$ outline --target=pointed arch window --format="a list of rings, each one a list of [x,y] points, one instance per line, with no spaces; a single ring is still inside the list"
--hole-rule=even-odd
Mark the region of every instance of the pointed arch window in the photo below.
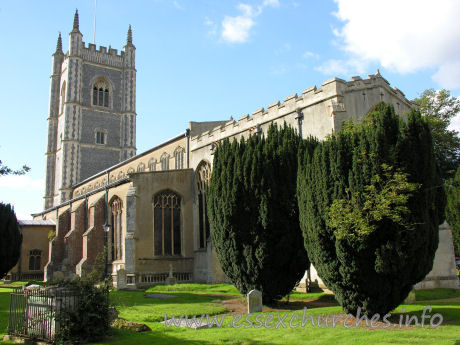
[[[141,162],[137,167],[137,172],[144,172],[145,170],[145,164]]]
[[[153,199],[154,217],[154,255],[156,256],[181,255],[181,197],[169,189],[155,195]]]
[[[112,216],[111,214],[112,234],[112,260],[121,260],[123,251],[122,248],[123,231],[122,222],[122,203],[121,198],[115,197],[111,203],[111,210]]]
[[[157,161],[155,159],[151,158],[148,163],[149,171],[156,171],[156,167]]]
[[[105,79],[101,78],[94,83],[92,90],[93,94],[92,97],[92,102],[93,106],[109,107],[110,103],[110,85]]]
[[[163,153],[160,159],[161,165],[161,169],[162,171],[169,170],[169,154],[165,153]]]
[[[175,163],[175,169],[183,169],[184,167],[184,155],[185,151],[182,147],[178,147],[175,151],[174,153]]]
[[[29,253],[29,271],[39,271],[41,268],[41,250],[35,249],[36,250],[31,250]]]
[[[65,81],[64,81],[61,88],[60,103],[60,108],[59,110],[61,115],[63,113],[64,109],[65,99],[66,89],[66,85]]]
[[[208,186],[211,174],[211,168],[208,162],[202,161],[198,166],[196,171],[195,180],[197,191],[198,203],[199,231],[198,240],[200,248],[205,248],[207,240],[210,235],[210,226],[208,217],[207,212],[206,191]]]

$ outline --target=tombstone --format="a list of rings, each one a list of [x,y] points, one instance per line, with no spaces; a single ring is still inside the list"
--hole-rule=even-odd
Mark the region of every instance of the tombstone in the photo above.
[[[262,293],[255,289],[250,291],[247,295],[248,313],[261,312],[262,312]]]
[[[64,280],[64,273],[61,271],[55,271],[53,275],[53,280]]]
[[[126,278],[126,270],[122,269],[119,269],[117,272],[117,290],[124,289],[126,288],[126,283],[127,285]]]
[[[169,271],[169,275],[166,280],[166,284],[168,285],[172,285],[176,284],[176,279],[173,275],[173,268],[171,263],[169,266],[170,270]]]

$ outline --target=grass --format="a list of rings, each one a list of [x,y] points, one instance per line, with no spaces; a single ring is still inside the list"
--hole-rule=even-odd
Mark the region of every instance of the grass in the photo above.
[[[421,291],[417,291],[417,300],[414,304],[402,305],[392,312],[391,322],[398,324],[401,317],[405,322],[407,315],[420,317],[425,306],[429,304],[433,309],[429,314],[440,313],[444,319],[442,325],[438,328],[413,326],[409,328],[373,329],[360,326],[346,329],[340,321],[337,327],[332,328],[331,319],[333,315],[344,314],[339,306],[308,309],[306,315],[314,316],[316,324],[318,316],[322,317],[322,322],[329,315],[328,327],[313,327],[309,322],[305,326],[293,329],[287,328],[244,328],[249,325],[245,320],[236,323],[243,325],[239,328],[226,327],[196,330],[166,326],[157,322],[164,319],[164,313],[178,315],[186,313],[190,315],[208,313],[212,315],[225,312],[225,308],[219,302],[225,299],[233,299],[242,297],[233,287],[226,285],[177,284],[172,286],[156,286],[148,288],[145,292],[139,291],[115,291],[111,293],[111,299],[120,312],[120,316],[129,320],[147,324],[152,330],[151,332],[137,333],[129,331],[114,330],[112,336],[102,343],[93,343],[118,345],[131,344],[139,345],[148,344],[298,344],[356,344],[360,345],[377,344],[460,344],[460,302],[422,302],[421,298],[428,300],[458,297],[459,292],[442,289]],[[12,290],[0,289],[0,337],[6,332],[7,322],[9,294]],[[333,296],[320,293],[310,294],[292,293],[289,301],[311,300],[312,299],[333,301]],[[285,317],[285,324],[289,325],[289,319],[296,316],[300,321],[303,316],[303,309],[280,313],[280,317]],[[145,298],[145,293],[165,293],[178,296],[170,299],[159,299]],[[262,323],[273,315],[275,319],[267,324],[274,325],[278,322],[276,314],[264,312],[259,316]],[[224,325],[231,324],[233,318],[229,314],[225,318]],[[254,322],[255,314],[249,321]]]
[[[452,289],[432,289],[428,290],[417,290],[416,293],[416,300],[419,301],[442,299],[456,298],[460,297],[460,290]]]

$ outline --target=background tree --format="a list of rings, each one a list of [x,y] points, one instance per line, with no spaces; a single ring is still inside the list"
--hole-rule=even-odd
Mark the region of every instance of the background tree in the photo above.
[[[447,197],[446,212],[446,219],[450,226],[452,230],[454,247],[456,255],[460,256],[460,166],[456,172],[455,176],[446,183],[446,193]]]
[[[1,160],[0,161],[0,176],[12,174],[15,175],[22,175],[29,171],[30,171],[30,169],[29,167],[25,165],[19,170],[13,170],[7,166],[3,164]]]
[[[414,100],[415,103],[419,105],[421,114],[425,117],[431,128],[434,145],[434,152],[439,164],[441,175],[444,179],[452,177],[460,163],[460,140],[459,133],[454,130],[449,130],[449,126],[453,118],[460,113],[460,100],[450,95],[450,91],[444,89],[437,91],[430,89],[423,92],[420,98]]]
[[[339,133],[316,145],[302,146],[298,177],[298,194],[300,220],[308,255],[323,281],[334,293],[336,298],[346,312],[355,313],[359,306],[367,314],[386,314],[401,303],[416,283],[423,279],[431,269],[438,242],[438,226],[442,220],[445,203],[442,184],[434,157],[432,139],[427,121],[416,111],[411,112],[406,123],[396,116],[392,105],[379,104],[369,113],[361,124],[346,123]]]
[[[261,290],[265,304],[290,293],[309,265],[298,220],[298,208],[296,194],[297,150],[300,139],[292,128],[286,127],[278,129],[276,125],[271,125],[266,138],[256,135],[251,136],[248,140],[234,141],[230,143],[228,138],[218,146],[214,155],[213,170],[208,193],[208,210],[213,244],[223,271],[241,293],[245,294],[254,289]]]
[[[19,225],[13,209],[10,204],[6,204],[0,203],[0,278],[3,278],[8,272],[18,261],[20,254],[20,248],[22,241],[22,236],[19,229]]]

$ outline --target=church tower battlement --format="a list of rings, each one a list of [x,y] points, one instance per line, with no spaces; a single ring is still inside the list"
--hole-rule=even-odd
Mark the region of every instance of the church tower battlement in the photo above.
[[[50,79],[50,95],[48,125],[48,141],[46,155],[46,185],[44,207],[47,209],[70,199],[72,186],[89,177],[136,154],[136,86],[135,47],[133,43],[131,26],[129,26],[126,44],[120,53],[115,49],[100,46],[98,50],[94,44],[85,45],[82,40],[83,36],[79,29],[79,17],[77,9],[74,17],[73,28],[69,35],[69,51],[64,54],[62,47],[62,37],[59,33],[56,50],[52,56],[52,73]]]

